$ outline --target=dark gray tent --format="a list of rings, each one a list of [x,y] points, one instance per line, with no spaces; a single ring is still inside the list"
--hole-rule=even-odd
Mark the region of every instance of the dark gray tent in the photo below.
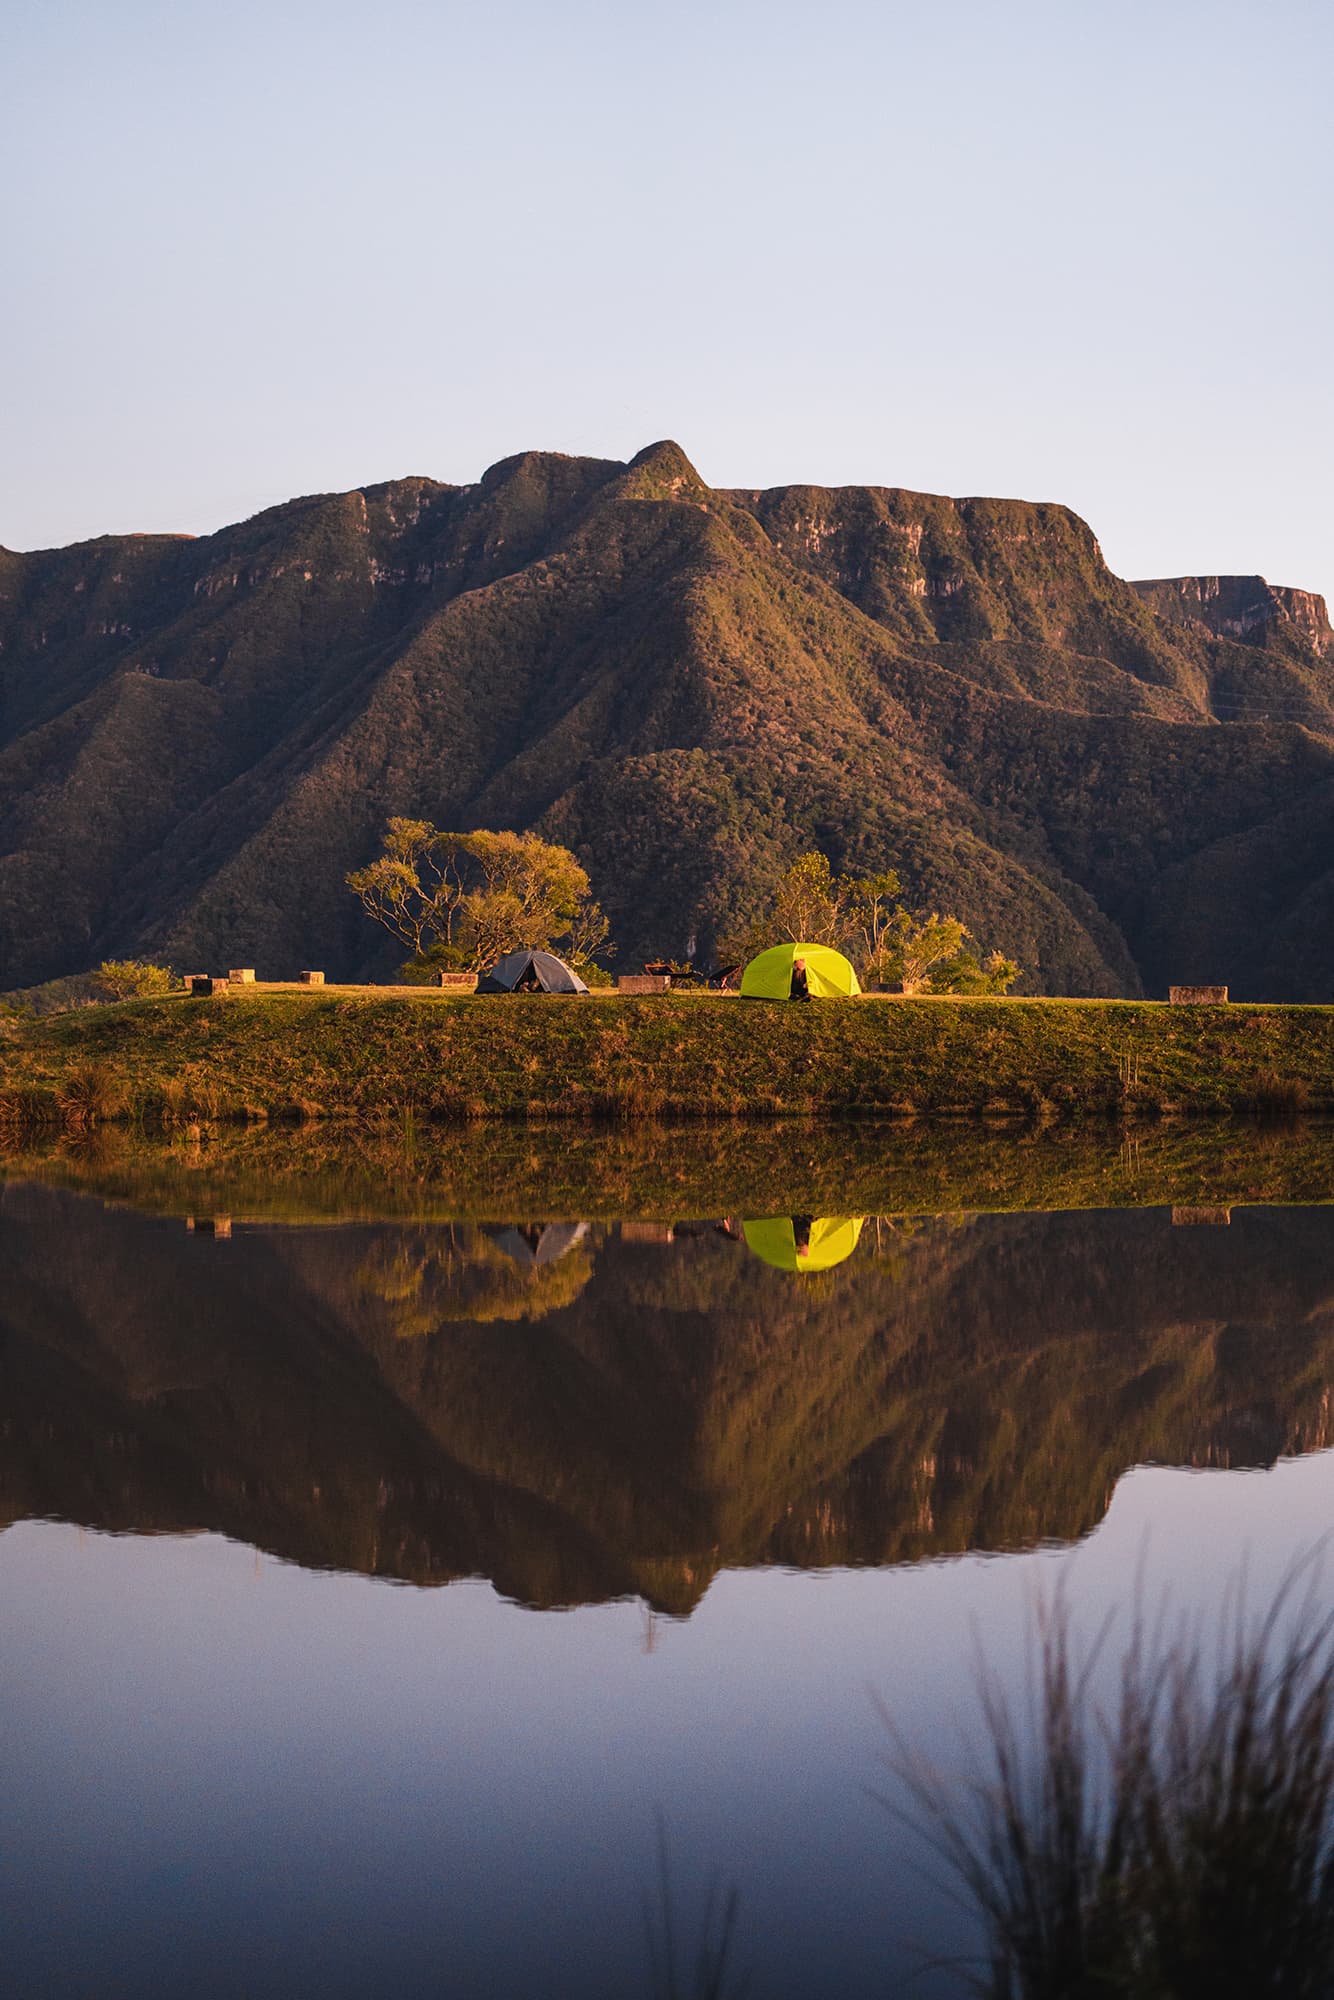
[[[553,993],[587,993],[588,988],[575,972],[560,958],[546,951],[525,949],[513,952],[501,958],[480,981],[477,989],[479,993],[511,993],[517,991],[538,990]]]

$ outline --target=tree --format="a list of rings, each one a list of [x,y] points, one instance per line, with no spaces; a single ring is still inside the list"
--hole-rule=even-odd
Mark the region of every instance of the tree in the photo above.
[[[889,933],[898,912],[897,900],[901,886],[899,876],[893,871],[886,871],[877,875],[857,878],[840,877],[846,918],[846,936],[853,949],[852,955],[859,968],[869,969],[876,964],[886,947]]]
[[[784,941],[838,945],[842,941],[846,916],[841,880],[833,878],[827,857],[816,851],[799,856],[777,881],[770,904],[751,920],[730,928],[717,942],[720,962],[745,962],[776,942]]]
[[[934,913],[921,918],[900,908],[888,924],[881,950],[867,969],[869,979],[907,995],[919,993],[1005,994],[1019,975],[1018,964],[994,951],[982,963],[968,947],[969,931],[958,919]]]
[[[873,981],[909,995],[930,989],[934,971],[960,955],[969,932],[959,920],[934,913],[920,919],[901,907],[887,924],[878,956],[866,969]]]
[[[368,915],[413,952],[405,973],[424,976],[441,967],[481,971],[512,950],[523,947],[550,948],[567,941],[572,954],[606,948],[610,925],[591,895],[587,874],[571,852],[531,834],[483,831],[466,834],[441,831],[428,822],[395,817],[388,822],[381,856],[346,878]]]
[[[931,975],[931,991],[976,995],[1004,995],[1020,975],[1018,962],[994,951],[980,962],[972,951],[964,949],[955,959],[938,967]]]
[[[810,852],[798,858],[780,879],[768,928],[781,939],[818,944],[836,944],[844,929],[845,899],[843,878],[833,879],[828,859],[822,853]]]
[[[464,890],[458,835],[441,834],[430,822],[395,816],[388,821],[382,854],[367,866],[346,876],[347,885],[357,894],[367,914],[420,957],[434,946],[451,946]]]
[[[588,984],[599,985],[611,983],[610,975],[604,971],[599,961],[602,957],[615,957],[615,947],[610,944],[610,922],[598,903],[590,900],[579,908],[571,925],[567,942],[567,954],[572,967],[582,975]]]
[[[169,992],[175,983],[174,976],[169,968],[144,962],[128,961],[104,961],[93,976],[94,988],[104,1000],[111,1001],[158,996]]]

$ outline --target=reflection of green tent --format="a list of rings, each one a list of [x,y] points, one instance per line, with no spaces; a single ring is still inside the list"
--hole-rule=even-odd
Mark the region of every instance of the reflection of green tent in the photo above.
[[[829,946],[798,943],[787,943],[767,949],[749,962],[743,974],[740,988],[741,996],[790,999],[794,958],[799,956],[805,960],[808,989],[812,998],[848,997],[859,994],[861,990],[853,965],[840,953]]]
[[[743,1232],[748,1248],[768,1264],[787,1271],[814,1272],[828,1269],[848,1258],[858,1242],[864,1218],[784,1218],[743,1222]]]

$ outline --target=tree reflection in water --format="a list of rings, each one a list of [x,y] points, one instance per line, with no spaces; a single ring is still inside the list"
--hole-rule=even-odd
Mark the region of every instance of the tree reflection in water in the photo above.
[[[0,1501],[7,1519],[46,1514],[119,1529],[215,1528],[301,1562],[435,1583],[480,1574],[523,1603],[546,1607],[637,1593],[658,1613],[689,1614],[723,1566],[880,1564],[1081,1537],[1102,1518],[1118,1476],[1131,1464],[1262,1465],[1329,1442],[1334,1340],[1331,1222],[1325,1210],[1237,1211],[1230,1228],[1173,1229],[1161,1210],[810,1222],[806,1240],[843,1250],[826,1269],[804,1267],[792,1218],[762,1224],[792,1263],[754,1253],[756,1223],[354,1223],[328,1228],[236,1228],[228,1241],[35,1183],[9,1182],[0,1195],[1,1373],[10,1421],[0,1445]]]

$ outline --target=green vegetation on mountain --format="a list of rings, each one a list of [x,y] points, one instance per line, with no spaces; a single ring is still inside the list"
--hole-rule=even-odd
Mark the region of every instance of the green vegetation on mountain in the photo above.
[[[712,949],[753,919],[795,857],[818,849],[841,874],[899,873],[910,909],[946,911],[1024,969],[1022,991],[1132,996],[1181,979],[1224,980],[1251,997],[1316,999],[1334,990],[1334,684],[1320,600],[1272,593],[1273,615],[1199,618],[1156,585],[1147,597],[1109,574],[1088,528],[1063,507],[863,489],[726,492],[707,488],[676,445],[658,444],[627,465],[525,453],[462,489],[419,478],[292,502],[207,538],[112,536],[65,550],[0,557],[0,987],[10,990],[128,956],[194,969],[253,963],[275,978],[312,964],[340,977],[387,974],[397,960],[342,885],[374,858],[388,817],[537,833],[574,851],[611,920],[624,964]]]

